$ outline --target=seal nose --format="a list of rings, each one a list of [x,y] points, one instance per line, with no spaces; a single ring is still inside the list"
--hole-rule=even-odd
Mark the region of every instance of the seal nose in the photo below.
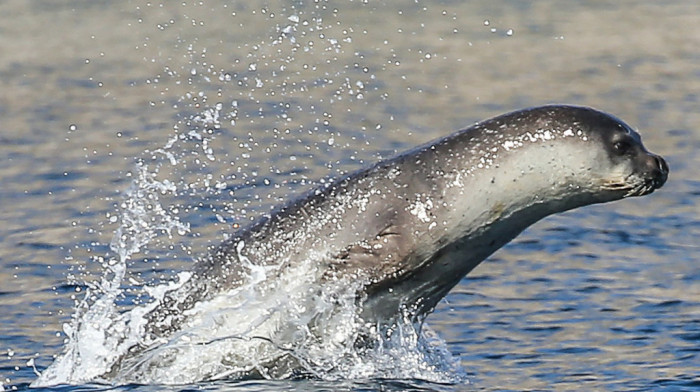
[[[665,160],[661,157],[655,154],[651,154],[652,162],[653,167],[652,172],[654,176],[654,188],[657,189],[664,185],[668,177],[669,168]]]

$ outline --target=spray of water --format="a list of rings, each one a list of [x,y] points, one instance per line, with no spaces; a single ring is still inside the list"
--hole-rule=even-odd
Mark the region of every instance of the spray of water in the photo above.
[[[226,103],[209,104],[205,91],[185,93],[178,104],[197,111],[182,118],[174,127],[175,133],[163,147],[150,152],[136,166],[133,183],[125,193],[117,214],[121,219],[110,246],[114,256],[101,259],[105,271],[100,281],[91,285],[70,322],[63,327],[68,340],[63,351],[32,385],[41,386],[90,382],[168,384],[178,384],[209,380],[256,377],[272,379],[311,377],[326,380],[353,379],[419,379],[442,382],[464,381],[456,360],[449,354],[444,342],[425,325],[421,327],[401,319],[388,336],[381,326],[367,326],[360,319],[362,279],[320,280],[319,260],[324,257],[323,251],[295,263],[293,268],[284,268],[282,260],[259,265],[242,256],[241,250],[254,244],[239,243],[237,247],[246,277],[243,283],[202,300],[181,313],[177,305],[187,300],[189,285],[196,277],[188,272],[177,273],[159,283],[143,283],[132,289],[144,293],[145,300],[124,304],[125,282],[136,255],[157,240],[171,240],[174,234],[186,235],[191,228],[177,216],[188,204],[181,199],[203,195],[220,198],[231,195],[231,185],[223,179],[215,179],[207,165],[221,159],[216,153],[216,132],[230,132],[238,147],[223,155],[236,170],[228,177],[244,184],[269,183],[267,179],[259,181],[257,170],[247,163],[251,149],[280,150],[293,163],[298,157],[286,153],[286,136],[314,131],[329,134],[325,148],[343,148],[340,136],[328,120],[333,116],[326,112],[310,126],[288,101],[297,101],[296,110],[315,116],[315,104],[304,105],[297,99],[336,86],[327,102],[348,104],[362,102],[371,78],[364,67],[340,68],[339,74],[317,77],[301,56],[307,52],[333,63],[343,52],[343,44],[352,42],[319,16],[306,17],[296,10],[276,26],[268,42],[238,48],[248,50],[249,63],[237,71],[218,71],[203,59],[207,50],[196,51],[194,45],[187,45],[191,65],[183,74],[167,67],[166,75],[185,78],[190,86],[196,78],[203,84],[222,83],[218,95],[227,87],[241,96]],[[223,129],[225,123],[235,130],[241,119],[265,119],[267,103],[274,93],[280,97],[273,122],[286,125],[262,130],[267,139]],[[169,320],[151,320],[147,315],[163,307],[182,319],[176,327],[154,336],[152,322],[170,325]],[[230,206],[228,213],[245,218],[247,204]],[[215,210],[216,221],[230,223],[232,218]],[[310,46],[310,34],[322,36],[321,45]],[[184,168],[197,171],[188,179],[182,172]],[[163,300],[176,294],[175,302]],[[333,85],[334,76],[343,83]],[[281,173],[271,165],[270,172]]]
[[[144,328],[139,323],[139,315],[148,309],[138,309],[125,313],[120,313],[117,306],[117,300],[123,293],[123,283],[131,256],[137,253],[154,238],[162,233],[171,238],[174,230],[183,235],[189,230],[187,225],[168,212],[159,202],[160,196],[176,192],[175,186],[167,180],[161,181],[156,180],[157,170],[150,170],[146,164],[139,164],[136,169],[136,177],[126,194],[121,206],[121,224],[114,234],[110,247],[117,257],[106,259],[101,259],[104,269],[103,277],[86,291],[85,297],[79,302],[70,323],[65,324],[63,328],[68,340],[65,351],[41,376],[33,385],[40,386],[49,383],[79,383],[94,379],[102,374],[131,347],[139,343],[139,334],[134,332]]]
[[[243,255],[244,242],[237,243],[236,248],[247,279],[240,285],[197,303],[183,314],[185,321],[166,334],[154,337],[149,331],[147,315],[159,307],[170,306],[177,313],[176,305],[162,301],[168,293],[177,293],[179,301],[185,301],[189,292],[180,290],[193,276],[184,271],[168,283],[140,287],[152,299],[144,304],[136,303],[124,310],[116,304],[124,292],[124,281],[131,258],[159,236],[172,238],[174,232],[185,235],[189,229],[162,201],[168,196],[176,195],[178,191],[173,181],[159,178],[159,167],[139,163],[136,168],[136,175],[120,206],[121,223],[111,241],[111,249],[117,257],[105,261],[103,278],[91,287],[78,305],[71,322],[63,327],[67,337],[65,351],[32,385],[39,386],[90,382],[164,384],[178,384],[217,379],[259,377],[273,379],[312,377],[326,380],[382,378],[410,379],[415,378],[433,381],[456,381],[454,370],[458,367],[440,339],[426,326],[421,329],[408,320],[400,321],[391,335],[385,334],[381,327],[364,325],[358,317],[363,280],[339,278],[322,282],[318,261],[324,257],[322,249],[291,268],[283,268],[285,263],[258,265]],[[172,152],[174,138],[157,151],[167,163],[178,164],[180,155]],[[187,136],[201,141],[205,138],[193,129]],[[206,111],[212,119],[218,118],[216,107]]]

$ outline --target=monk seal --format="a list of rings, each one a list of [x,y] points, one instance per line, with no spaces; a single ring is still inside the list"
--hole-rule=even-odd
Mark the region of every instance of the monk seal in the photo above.
[[[669,169],[664,159],[646,150],[638,133],[618,118],[588,107],[552,105],[516,111],[493,118],[408,151],[325,185],[267,215],[249,227],[242,229],[197,263],[192,279],[176,291],[166,295],[161,306],[151,313],[150,330],[158,336],[173,328],[184,318],[183,313],[197,302],[237,286],[249,279],[251,266],[279,265],[281,270],[293,268],[302,260],[315,262],[319,283],[342,276],[351,276],[366,283],[359,294],[363,319],[371,323],[389,322],[399,315],[418,321],[431,312],[439,301],[468,273],[482,261],[535,222],[549,215],[582,206],[649,194],[665,184]]]
[[[340,359],[361,358],[402,333],[420,333],[423,320],[467,273],[530,225],[549,215],[586,205],[650,194],[665,183],[670,169],[664,159],[645,150],[638,133],[614,116],[586,107],[553,105],[521,110],[489,119],[324,185],[291,202],[237,232],[197,262],[189,276],[156,295],[154,301],[117,317],[106,331],[115,343],[101,366],[74,377],[80,382],[96,377],[118,383],[180,383],[227,377],[288,378],[305,371],[315,371],[309,363],[321,363],[320,369],[334,368]],[[46,372],[48,379],[74,357],[83,360],[80,351],[69,351]]]

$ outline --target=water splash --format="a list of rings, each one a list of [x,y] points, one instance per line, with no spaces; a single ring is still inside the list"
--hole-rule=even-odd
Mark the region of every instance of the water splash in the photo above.
[[[64,326],[67,342],[64,353],[31,385],[79,384],[89,382],[161,384],[179,384],[231,378],[250,378],[285,379],[299,377],[312,377],[325,380],[391,378],[449,382],[464,381],[459,366],[445,347],[445,343],[426,326],[421,328],[408,320],[400,320],[389,335],[379,326],[366,325],[360,318],[364,280],[339,277],[326,281],[322,281],[323,249],[296,263],[293,268],[285,268],[285,263],[259,265],[245,257],[243,249],[248,245],[242,241],[234,245],[246,276],[244,283],[200,302],[183,312],[184,322],[166,334],[154,336],[148,322],[168,324],[168,320],[150,321],[149,314],[160,307],[169,307],[169,312],[182,312],[176,307],[190,295],[187,284],[194,279],[191,273],[181,272],[168,283],[138,286],[151,299],[145,303],[135,302],[125,307],[117,305],[125,290],[124,283],[131,258],[159,236],[172,237],[174,233],[186,234],[190,228],[172,213],[177,210],[163,204],[167,196],[177,195],[178,187],[168,179],[158,179],[160,165],[150,168],[141,162],[137,167],[136,176],[120,205],[121,224],[116,230],[110,247],[118,257],[103,261],[104,274],[101,280],[92,286],[78,306],[70,324]],[[178,163],[182,154],[174,153],[172,139],[159,152],[165,161]],[[172,292],[178,295],[176,303],[164,301]]]
[[[188,233],[189,227],[164,208],[159,201],[161,196],[176,193],[176,188],[169,180],[157,181],[157,170],[150,171],[147,165],[139,164],[136,171],[137,176],[126,192],[121,207],[121,223],[115,233],[109,247],[117,257],[108,259],[100,258],[104,269],[103,276],[99,282],[89,285],[84,298],[79,302],[70,323],[64,324],[63,329],[68,339],[64,353],[31,385],[40,386],[61,383],[80,383],[92,380],[101,375],[121,357],[131,347],[141,343],[139,334],[134,332],[144,329],[142,314],[148,311],[147,307],[135,309],[127,313],[120,313],[116,302],[123,293],[123,283],[130,258],[161,233],[171,237],[174,229],[180,234]],[[155,294],[157,290],[150,290]]]
[[[358,317],[360,304],[358,294],[366,282],[342,278],[322,284],[318,282],[319,269],[313,258],[285,271],[281,265],[258,266],[241,257],[242,263],[246,264],[249,278],[246,283],[197,304],[186,312],[186,322],[170,335],[153,340],[146,331],[146,315],[159,305],[165,294],[181,287],[192,276],[183,274],[177,282],[149,288],[154,302],[119,313],[114,301],[119,291],[118,280],[123,278],[123,266],[110,270],[108,284],[100,283],[103,291],[95,302],[83,301],[66,333],[69,337],[66,352],[32,385],[45,386],[63,383],[77,384],[92,381],[120,384],[181,384],[230,378],[250,378],[285,379],[299,377],[312,377],[325,380],[391,378],[451,382],[461,381],[459,366],[446,349],[444,342],[425,325],[421,331],[409,320],[401,320],[388,337],[380,328],[365,325]],[[120,240],[118,244],[129,244],[136,250],[136,244]],[[137,230],[137,238],[151,238]],[[241,242],[236,246],[239,253],[245,245]]]
[[[183,199],[204,196],[224,204],[224,209],[211,209],[218,222],[227,223],[246,216],[248,204],[220,200],[222,195],[232,195],[231,179],[246,186],[255,183],[270,184],[250,157],[254,147],[289,159],[293,168],[287,170],[290,176],[309,162],[297,152],[286,151],[288,143],[306,143],[303,134],[313,132],[324,134],[327,140],[320,148],[341,151],[366,136],[344,135],[332,125],[333,106],[342,102],[342,109],[334,113],[364,111],[368,95],[382,95],[374,86],[375,75],[364,65],[364,52],[352,50],[350,34],[318,5],[309,14],[285,5],[276,13],[286,16],[281,24],[260,12],[255,16],[275,25],[268,38],[233,49],[246,54],[245,59],[216,68],[202,45],[176,40],[185,45],[190,62],[179,70],[166,64],[164,74],[178,82],[173,85],[188,88],[175,105],[183,117],[174,126],[175,134],[159,149],[145,152],[135,171],[133,184],[125,193],[117,215],[122,218],[109,247],[116,256],[100,260],[105,269],[101,281],[91,285],[69,324],[64,325],[67,341],[63,354],[31,385],[38,386],[92,382],[173,384],[228,378],[260,377],[274,379],[308,376],[324,380],[390,378],[452,382],[463,381],[458,365],[443,343],[425,324],[422,328],[402,319],[388,338],[379,327],[365,326],[358,317],[361,302],[358,298],[363,281],[342,280],[321,283],[317,257],[299,261],[292,270],[273,263],[262,267],[240,257],[248,274],[246,283],[200,302],[184,312],[184,323],[161,337],[149,333],[148,314],[158,307],[169,306],[178,313],[176,304],[166,304],[166,295],[178,293],[175,303],[184,301],[193,276],[185,271],[164,279],[164,283],[134,284],[131,292],[143,293],[144,301],[129,301],[125,288],[135,255],[161,239],[189,232],[189,226],[178,218],[178,213],[189,209]],[[215,179],[209,166],[227,158],[234,173]],[[220,130],[236,142],[219,155],[215,142]],[[248,121],[261,135],[245,131],[233,132],[222,127],[224,123],[237,128]],[[314,64],[323,63],[334,64],[330,73]],[[210,104],[208,93],[215,91],[219,102]],[[269,172],[277,175],[282,171],[270,163]],[[356,149],[349,154],[350,160],[355,161]],[[238,243],[238,251],[251,244]],[[319,166],[333,167],[329,160]]]
[[[305,262],[300,267],[280,275],[276,267],[256,267],[249,283],[197,304],[188,314],[188,321],[163,343],[154,345],[146,351],[119,364],[119,369],[109,381],[114,383],[183,384],[207,380],[253,378],[282,379],[309,377],[325,380],[393,378],[398,379],[420,379],[439,382],[465,381],[459,376],[459,366],[445,348],[445,343],[426,326],[421,333],[408,319],[399,323],[389,338],[377,328],[367,328],[357,316],[359,312],[357,295],[365,282],[342,280],[323,285],[315,281],[315,265]]]

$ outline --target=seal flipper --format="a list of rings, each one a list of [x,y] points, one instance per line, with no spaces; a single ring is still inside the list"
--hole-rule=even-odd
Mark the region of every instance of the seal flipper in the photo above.
[[[411,252],[411,244],[405,240],[395,225],[390,225],[383,228],[372,240],[364,240],[351,244],[332,256],[328,270],[324,275],[325,280],[335,275],[351,273],[368,279],[370,284],[391,277],[400,275],[408,267],[407,257]]]
[[[406,232],[405,228],[393,224],[385,227],[371,240],[363,240],[350,245],[331,257],[328,268],[323,277],[324,280],[335,280],[339,277],[352,276],[365,282],[362,292],[357,292],[357,300],[361,310],[360,318],[369,325],[373,325],[379,328],[395,326],[397,317],[405,318],[410,309],[403,309],[403,307],[412,308],[410,302],[411,298],[404,295],[413,291],[404,292],[400,286],[402,281],[409,279],[418,264],[425,261],[416,251],[413,237],[409,238],[402,234]],[[391,289],[395,285],[396,290]]]

